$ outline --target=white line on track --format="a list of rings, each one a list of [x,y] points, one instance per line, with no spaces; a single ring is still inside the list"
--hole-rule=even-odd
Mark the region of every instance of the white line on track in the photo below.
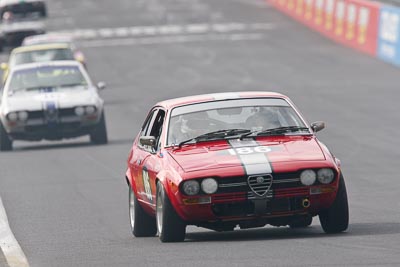
[[[181,35],[191,35],[211,33],[228,33],[254,31],[262,31],[274,29],[275,25],[271,23],[253,23],[249,24],[243,23],[231,22],[229,23],[208,24],[206,23],[198,24],[176,25],[135,26],[131,27],[104,28],[96,29],[80,29],[52,32],[62,34],[69,35],[77,39],[85,40],[130,37],[160,36]]]
[[[259,40],[263,39],[265,35],[258,33],[248,34],[242,33],[244,34],[221,34],[193,35],[180,35],[176,36],[156,37],[127,38],[111,39],[95,40],[91,40],[83,41],[79,44],[83,47],[89,47],[93,48],[98,47],[129,46],[140,45],[152,45],[163,44],[184,43],[199,42],[210,41],[236,41]]]
[[[17,241],[14,236],[9,226],[8,220],[2,201],[0,196],[0,247],[6,259],[9,266],[12,267],[29,267],[29,264],[25,255]]]

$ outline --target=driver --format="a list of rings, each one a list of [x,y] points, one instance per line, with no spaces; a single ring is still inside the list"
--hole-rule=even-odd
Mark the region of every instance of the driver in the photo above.
[[[258,107],[258,111],[256,107],[255,109],[255,113],[249,117],[247,119],[245,123],[247,127],[253,131],[260,131],[268,129],[276,128],[281,126],[281,124],[278,118],[276,111],[269,107]]]
[[[171,121],[171,143],[177,144],[185,140],[196,137],[209,131],[208,127],[209,125],[209,117],[206,111],[199,112],[190,113],[182,115],[174,122]]]

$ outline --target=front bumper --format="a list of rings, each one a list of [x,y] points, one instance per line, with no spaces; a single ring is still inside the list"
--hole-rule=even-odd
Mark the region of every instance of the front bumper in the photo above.
[[[16,122],[18,123],[7,122],[6,127],[8,134],[13,140],[17,140],[38,141],[43,139],[48,140],[59,140],[67,138],[73,138],[90,134],[98,124],[100,118],[100,114],[95,114],[88,117],[69,116],[54,118],[51,120],[44,118],[31,118],[24,122]]]
[[[272,187],[264,197],[258,197],[252,192],[247,185],[240,186],[239,183],[231,183],[238,185],[235,187],[225,188],[212,195],[204,195],[193,197],[189,197],[182,194],[178,191],[174,192],[175,207],[178,214],[189,224],[197,225],[215,229],[228,225],[234,226],[238,225],[243,228],[258,227],[266,224],[277,225],[287,225],[300,216],[314,216],[320,213],[321,211],[330,207],[334,201],[337,193],[338,179],[328,185],[317,184],[312,186],[308,186],[298,185],[299,181],[293,182],[294,179],[287,179],[287,183],[281,181],[273,184]]]

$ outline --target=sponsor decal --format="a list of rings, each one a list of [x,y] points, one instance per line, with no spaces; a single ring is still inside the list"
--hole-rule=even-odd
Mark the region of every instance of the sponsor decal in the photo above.
[[[147,170],[148,169],[144,167],[142,171],[142,176],[143,182],[145,193],[146,196],[149,201],[152,201],[153,199],[150,183],[150,178],[149,174]]]
[[[380,20],[379,24],[378,47],[378,57],[387,62],[400,66],[400,37],[399,39],[400,31],[400,8],[388,6],[383,6],[381,9]]]

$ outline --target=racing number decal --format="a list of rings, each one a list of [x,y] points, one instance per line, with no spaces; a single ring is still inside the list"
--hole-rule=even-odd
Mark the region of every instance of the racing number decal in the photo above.
[[[146,197],[151,201],[153,200],[152,195],[152,193],[150,183],[150,177],[148,172],[147,169],[143,168],[142,174],[144,187]]]
[[[272,148],[265,146],[261,146],[254,140],[239,140],[233,139],[228,141],[232,148],[227,151],[233,156],[237,156],[240,160],[243,166],[246,175],[253,175],[268,174],[272,173],[272,167],[267,156],[267,153],[272,151]]]
[[[231,155],[245,155],[259,153],[266,153],[271,151],[271,148],[266,146],[257,146],[255,147],[243,147],[233,148],[228,150]]]

